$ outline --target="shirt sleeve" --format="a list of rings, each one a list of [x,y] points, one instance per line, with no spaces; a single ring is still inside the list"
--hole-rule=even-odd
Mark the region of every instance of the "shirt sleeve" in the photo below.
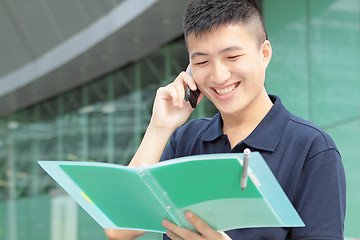
[[[292,228],[292,239],[315,239],[319,240],[332,239],[343,239],[346,199],[346,189],[345,174],[340,155],[336,149],[330,149],[319,153],[306,161],[303,167],[302,172],[296,194],[294,205],[306,226],[301,228]]]

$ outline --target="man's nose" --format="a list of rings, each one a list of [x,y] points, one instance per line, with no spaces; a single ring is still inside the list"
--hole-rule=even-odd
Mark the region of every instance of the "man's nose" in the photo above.
[[[227,80],[230,79],[231,75],[230,69],[226,65],[219,63],[215,63],[217,64],[214,64],[212,72],[213,80],[215,82],[220,85],[225,84],[226,84]]]

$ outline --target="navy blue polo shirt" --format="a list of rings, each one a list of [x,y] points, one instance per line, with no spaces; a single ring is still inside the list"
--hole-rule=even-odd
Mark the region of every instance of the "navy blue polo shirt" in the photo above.
[[[228,138],[222,131],[223,122],[220,113],[211,118],[192,120],[177,129],[173,134],[161,157],[161,161],[184,156],[203,154],[230,153],[242,152],[246,148],[260,152],[305,224],[305,227],[291,228],[251,228],[230,230],[226,232],[232,239],[256,240],[263,239],[279,240],[286,239],[314,239],[318,240],[333,239],[343,239],[343,235],[345,212],[345,198],[346,194],[345,175],[340,155],[335,144],[329,135],[311,123],[292,114],[283,106],[278,96],[269,95],[274,104],[270,111],[249,136],[231,149]],[[168,239],[166,235],[163,239]]]

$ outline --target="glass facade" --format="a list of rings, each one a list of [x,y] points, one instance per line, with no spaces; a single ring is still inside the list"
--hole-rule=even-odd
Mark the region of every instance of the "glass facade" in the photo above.
[[[0,215],[0,239],[11,239],[15,236],[19,239],[51,239],[51,222],[60,220],[53,218],[54,205],[66,209],[70,206],[58,199],[64,196],[56,182],[52,179],[38,166],[37,161],[42,160],[59,160],[108,162],[127,165],[139,145],[151,116],[152,106],[157,88],[171,82],[181,70],[187,69],[188,58],[183,38],[179,38],[168,44],[142,60],[128,65],[99,79],[68,92],[18,112],[1,121],[0,158],[0,208],[5,214]],[[77,239],[104,239],[103,230],[79,207]],[[212,116],[215,112],[215,108],[206,99],[197,109],[191,117]]]
[[[358,172],[360,168],[359,155],[360,137],[360,63],[359,59],[360,53],[360,0],[289,1],[281,0],[264,0],[263,5],[264,16],[273,50],[273,57],[268,70],[266,86],[269,92],[280,95],[284,104],[294,113],[313,122],[326,131],[332,136],[341,153],[345,169],[347,181],[347,209],[345,227],[345,237],[360,239],[359,223],[360,219],[360,178]]]
[[[0,120],[0,240],[27,239],[106,239],[101,227],[96,223],[64,193],[61,189],[37,164],[37,160],[54,160],[95,161],[127,164],[139,145],[150,118],[154,96],[157,88],[170,82],[188,65],[188,57],[183,38],[179,38],[156,50],[145,58],[121,68],[87,84],[18,112]],[[269,93],[280,95],[283,103],[294,113],[315,123],[328,132],[333,137],[341,152],[346,170],[348,186],[346,227],[346,237],[360,238],[360,232],[357,225],[359,221],[360,183],[359,172],[360,118],[360,2],[356,0],[287,1],[283,0],[263,0],[262,4],[269,37],[273,47],[273,58],[268,70],[266,84]],[[198,107],[191,118],[207,116],[211,116],[217,111],[206,98]]]

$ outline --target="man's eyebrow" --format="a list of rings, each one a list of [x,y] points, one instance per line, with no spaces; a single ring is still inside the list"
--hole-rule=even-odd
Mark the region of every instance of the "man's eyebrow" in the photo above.
[[[191,59],[192,59],[198,56],[208,56],[208,54],[200,52],[196,52],[192,54],[191,55]]]
[[[222,53],[234,51],[242,50],[243,48],[239,46],[232,46],[228,47],[224,49],[223,49],[218,53]],[[192,59],[199,56],[208,56],[209,54],[201,52],[196,52],[192,54],[191,55],[191,59]]]
[[[239,46],[232,46],[228,47],[220,51],[220,53],[228,52],[232,51],[236,51],[244,49],[243,48]]]

